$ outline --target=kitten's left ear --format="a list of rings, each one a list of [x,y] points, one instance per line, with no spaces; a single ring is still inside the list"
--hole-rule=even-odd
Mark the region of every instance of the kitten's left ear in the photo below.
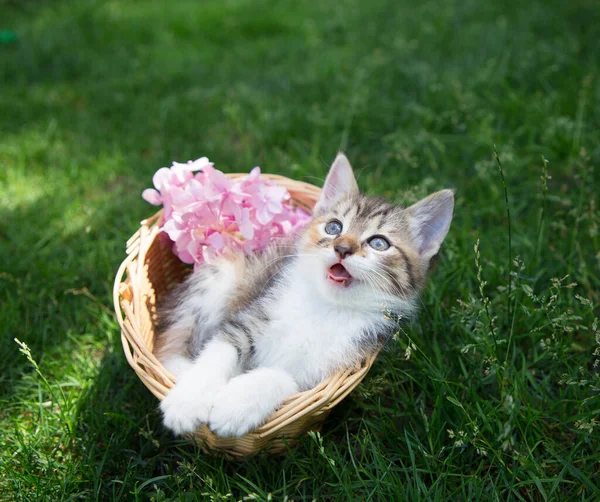
[[[325,181],[320,198],[313,210],[314,214],[327,210],[341,199],[347,197],[357,194],[359,190],[351,165],[347,158],[343,153],[339,153],[332,165]]]
[[[442,243],[449,230],[453,215],[454,201],[454,194],[452,190],[447,189],[435,193],[420,201],[408,208],[409,220],[411,229],[415,243],[422,258],[428,260],[437,254]]]

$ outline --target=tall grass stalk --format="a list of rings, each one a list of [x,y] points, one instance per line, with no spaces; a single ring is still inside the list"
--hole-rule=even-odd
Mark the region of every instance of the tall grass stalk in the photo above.
[[[477,274],[477,278],[481,301],[484,306],[489,325],[490,332],[493,340],[495,354],[497,351],[497,343],[494,323],[494,319],[490,310],[490,300],[485,294],[484,289],[487,283],[482,276],[483,268],[481,264],[480,243],[480,239],[477,239],[474,249],[475,253],[475,259]]]
[[[32,366],[49,394],[54,405],[58,406],[58,416],[65,426],[69,434],[73,434],[73,426],[71,418],[65,415],[65,410],[69,408],[69,403],[67,397],[64,392],[62,387],[58,385],[58,394],[42,372],[38,364],[35,360],[28,345],[16,338],[14,338],[14,342],[19,346],[19,352],[25,356],[27,360]]]
[[[506,209],[508,230],[508,300],[508,313],[507,320],[511,320],[511,303],[512,281],[512,236],[510,212],[507,187],[505,179],[503,167],[498,153],[496,145],[494,145],[494,154],[501,178],[504,192],[505,205]]]
[[[542,204],[541,208],[537,234],[534,258],[534,264],[536,267],[539,262],[541,250],[541,244],[543,237],[545,222],[546,208],[548,188],[548,182],[551,178],[548,171],[548,166],[549,162],[542,154],[542,173],[541,177],[542,185]]]

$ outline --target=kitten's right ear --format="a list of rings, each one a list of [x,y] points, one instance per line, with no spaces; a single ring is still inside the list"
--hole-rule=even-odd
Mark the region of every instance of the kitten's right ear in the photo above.
[[[418,202],[410,207],[406,210],[410,217],[410,225],[414,240],[420,254],[423,259],[429,260],[438,253],[441,245],[449,230],[453,215],[454,203],[454,191],[447,189],[435,193]]]
[[[351,165],[347,158],[343,153],[339,153],[332,165],[325,181],[320,198],[314,208],[313,213],[316,214],[327,210],[340,200],[340,199],[350,197],[358,193],[358,186]]]

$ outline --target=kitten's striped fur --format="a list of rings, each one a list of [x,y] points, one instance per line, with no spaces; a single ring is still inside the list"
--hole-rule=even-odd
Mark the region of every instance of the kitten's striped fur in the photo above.
[[[419,292],[423,288],[431,259],[437,253],[450,225],[453,207],[453,193],[448,190],[441,191],[406,209],[390,204],[387,200],[360,195],[349,161],[340,153],[332,166],[310,224],[293,240],[278,243],[260,254],[222,258],[192,274],[170,297],[170,305],[161,310],[163,318],[157,339],[156,355],[177,378],[177,384],[161,404],[166,425],[177,433],[191,431],[204,422],[221,435],[241,435],[259,425],[290,395],[313,386],[340,367],[350,365],[374,350],[394,332],[397,318],[407,318],[414,313]],[[376,250],[369,243],[373,236],[380,236],[390,243],[388,250]],[[330,235],[324,230],[327,223],[335,220],[342,226],[341,234]]]

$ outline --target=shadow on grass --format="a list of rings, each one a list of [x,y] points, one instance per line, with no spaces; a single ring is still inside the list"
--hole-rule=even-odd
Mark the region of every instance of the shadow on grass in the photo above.
[[[90,300],[84,296],[73,294],[73,290],[86,289],[102,309],[112,312],[111,298],[113,275],[125,255],[124,244],[128,236],[134,232],[137,194],[128,193],[131,183],[125,179],[118,187],[93,202],[90,197],[85,203],[72,200],[69,192],[42,195],[36,200],[9,210],[0,210],[0,234],[4,242],[0,249],[0,305],[0,321],[2,328],[0,346],[3,356],[0,362],[0,400],[9,396],[19,384],[20,376],[28,364],[25,358],[19,355],[18,348],[12,339],[16,338],[28,344],[35,360],[39,362],[50,378],[60,379],[65,367],[72,365],[68,353],[82,351],[93,340],[100,342],[106,338],[90,304]],[[80,338],[83,346],[77,346]]]
[[[247,481],[266,474],[270,479],[272,489],[276,490],[282,481],[281,476],[284,471],[295,471],[296,455],[303,457],[309,452],[313,459],[315,454],[311,440],[307,437],[287,455],[274,456],[262,454],[243,460],[229,461],[221,457],[206,454],[190,442],[174,438],[162,425],[157,400],[143,385],[125,361],[119,339],[103,357],[97,376],[79,403],[79,417],[77,422],[76,441],[82,469],[88,475],[78,488],[87,493],[95,493],[98,499],[125,500],[133,494],[142,494],[147,497],[162,491],[168,495],[176,496],[183,491],[194,493],[196,498],[211,492],[211,488],[222,490],[224,486],[229,486],[229,490],[252,492],[252,486]],[[328,428],[348,412],[347,404],[340,406],[328,421]]]
[[[161,430],[156,400],[144,386],[124,360],[120,344],[116,342],[110,351],[105,354],[96,377],[84,396],[78,403],[79,413],[76,434],[76,443],[80,453],[81,469],[87,473],[88,486],[82,488],[114,498],[127,497],[138,479],[168,475],[177,469],[177,463],[182,460],[181,454],[165,445],[173,441]]]

